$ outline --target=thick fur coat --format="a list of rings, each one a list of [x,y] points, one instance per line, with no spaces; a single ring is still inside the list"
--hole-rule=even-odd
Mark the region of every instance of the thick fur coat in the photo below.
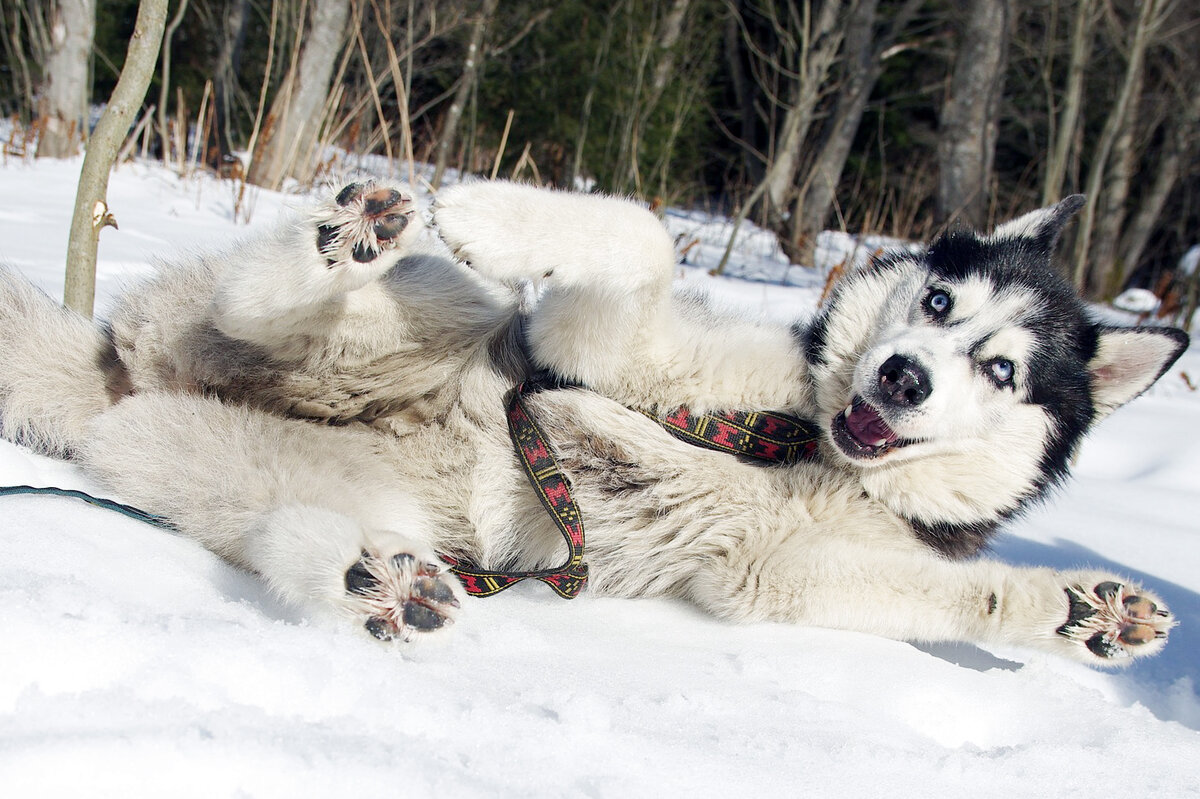
[[[171,520],[185,534],[264,579],[278,594],[317,615],[349,620],[382,640],[434,634],[471,605],[439,555],[502,569],[549,568],[564,560],[562,539],[524,477],[505,426],[505,397],[530,372],[546,369],[566,385],[527,398],[572,485],[586,524],[589,591],[604,595],[684,597],[724,618],[785,620],[907,639],[1013,643],[1103,665],[1159,650],[1174,621],[1158,597],[1116,574],[1017,567],[976,555],[994,530],[1065,477],[1071,454],[1090,425],[1149,387],[1187,346],[1186,336],[1170,329],[1108,329],[1095,324],[1049,265],[1053,246],[1079,202],[1074,198],[1006,224],[988,236],[953,232],[922,251],[882,256],[844,279],[812,323],[781,327],[715,311],[699,296],[672,292],[674,247],[660,221],[633,202],[484,181],[444,190],[435,201],[433,237],[402,188],[351,184],[307,218],[226,250],[163,266],[153,279],[127,293],[103,328],[63,310],[10,273],[0,279],[0,422],[6,437],[77,462],[123,499]],[[679,442],[648,417],[684,405],[697,409],[779,410],[814,420],[823,428],[817,460],[765,468]]]

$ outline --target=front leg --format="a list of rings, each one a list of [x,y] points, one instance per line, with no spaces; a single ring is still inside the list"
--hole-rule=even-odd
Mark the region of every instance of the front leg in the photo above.
[[[692,590],[696,599],[721,615],[744,619],[769,619],[864,632],[901,640],[924,641],[958,641],[1023,646],[1099,666],[1123,665],[1136,658],[1162,650],[1174,621],[1161,599],[1126,578],[1094,570],[1060,572],[1044,568],[1021,568],[986,559],[952,563],[931,553],[865,548],[860,542],[824,544],[786,542],[767,557],[749,547],[698,577]]]
[[[318,206],[309,218],[286,227],[273,236],[242,247],[229,262],[218,279],[211,310],[215,327],[230,337],[275,349],[290,338],[310,334],[338,313],[343,297],[375,282],[397,264],[419,237],[422,227],[413,197],[399,187],[373,182],[350,184]]]

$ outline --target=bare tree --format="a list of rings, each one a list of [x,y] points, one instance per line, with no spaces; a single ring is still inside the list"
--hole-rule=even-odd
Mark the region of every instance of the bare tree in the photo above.
[[[171,80],[171,46],[173,37],[183,20],[189,5],[189,0],[179,0],[176,12],[167,25],[163,38],[160,61],[160,83],[157,110],[157,121],[163,161],[165,165],[171,162],[171,149],[167,121],[167,109]]]
[[[1133,141],[1136,109],[1142,90],[1146,54],[1167,14],[1170,0],[1145,0],[1139,4],[1137,19],[1128,37],[1128,56],[1119,91],[1091,157],[1086,190],[1088,200],[1083,210],[1074,255],[1074,274],[1076,286],[1092,297],[1109,295],[1117,289],[1115,278],[1117,242],[1123,225],[1133,168]]]
[[[887,59],[907,47],[896,43],[926,0],[908,0],[897,11],[886,31],[875,35],[877,0],[856,0],[850,14],[843,47],[842,76],[833,112],[797,196],[794,209],[790,251],[799,263],[812,263],[816,237],[824,227],[835,202],[835,194],[869,97]]]
[[[350,13],[350,0],[311,0],[311,19],[300,42],[298,59],[285,76],[272,104],[267,123],[268,132],[258,152],[253,154],[248,179],[257,185],[277,190],[289,176],[303,183],[312,179],[317,167],[316,149],[326,110],[334,69],[345,43]]]
[[[64,303],[87,317],[91,316],[94,306],[96,257],[99,231],[108,225],[116,225],[107,205],[106,195],[109,175],[119,148],[126,137],[135,114],[143,101],[154,70],[164,31],[168,0],[141,0],[133,34],[120,77],[111,97],[88,143],[77,190],[67,255]]]
[[[50,43],[42,88],[42,107],[39,112],[40,134],[37,153],[38,157],[64,158],[76,155],[86,137],[87,107],[90,92],[89,63],[95,28],[95,0],[57,0],[52,9],[50,20]]]
[[[222,160],[233,151],[233,134],[234,104],[238,91],[238,75],[249,16],[249,0],[228,0],[220,27],[220,44],[213,72],[213,115],[214,125],[212,146],[205,159],[211,168],[220,168]]]
[[[435,189],[440,186],[451,152],[457,139],[459,125],[466,105],[477,84],[485,51],[487,29],[498,7],[499,0],[483,0],[473,22],[461,74],[452,100],[445,117],[438,143],[434,174],[430,183]]]
[[[947,94],[939,119],[940,132],[937,151],[939,173],[935,215],[942,224],[958,221],[981,228],[986,221],[988,192],[994,161],[1000,99],[1004,84],[1012,0],[965,0],[960,5],[959,43]]]
[[[1095,20],[1097,16],[1097,0],[1077,0],[1071,36],[1066,90],[1052,136],[1050,152],[1047,158],[1041,205],[1050,205],[1062,199],[1063,187],[1072,148],[1078,137],[1087,67],[1092,56]]]

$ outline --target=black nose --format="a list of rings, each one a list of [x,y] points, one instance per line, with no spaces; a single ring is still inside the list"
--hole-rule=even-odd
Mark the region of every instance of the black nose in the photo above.
[[[917,406],[923,403],[932,392],[933,388],[931,379],[927,371],[917,362],[906,356],[897,354],[890,357],[879,368],[880,382],[880,390],[884,398],[899,406]]]

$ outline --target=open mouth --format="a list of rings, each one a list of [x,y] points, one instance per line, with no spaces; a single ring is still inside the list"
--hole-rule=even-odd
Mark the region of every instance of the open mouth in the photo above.
[[[883,419],[878,410],[866,402],[860,397],[856,396],[850,405],[842,412],[836,415],[831,424],[831,430],[834,441],[845,454],[852,458],[865,460],[878,458],[895,449],[905,446],[911,442],[898,436]]]

